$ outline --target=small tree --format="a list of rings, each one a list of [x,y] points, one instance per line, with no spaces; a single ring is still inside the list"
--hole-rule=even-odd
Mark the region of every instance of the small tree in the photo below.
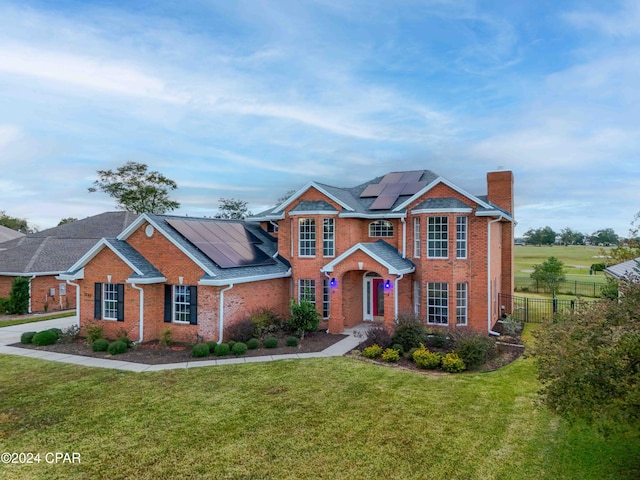
[[[10,293],[9,304],[10,314],[24,314],[28,312],[29,302],[29,280],[24,277],[16,277],[12,283],[12,288]]]
[[[247,207],[247,202],[239,199],[231,198],[220,198],[218,211],[214,217],[222,219],[244,219],[252,214]]]
[[[27,234],[28,233],[32,233],[36,230],[29,226],[27,220],[25,219],[14,217],[7,215],[4,210],[0,210],[0,224],[6,227],[19,232]]]
[[[301,338],[303,338],[305,333],[308,332],[316,331],[318,327],[320,319],[320,315],[316,309],[314,304],[304,299],[297,303],[292,299],[290,305],[291,318],[288,323],[291,330],[297,334]]]
[[[557,289],[557,284],[565,280],[565,276],[563,270],[564,265],[562,261],[552,256],[547,259],[546,261],[541,264],[537,264],[533,266],[534,271],[530,275],[531,278],[549,287],[555,296]]]
[[[160,173],[155,171],[149,173],[147,165],[131,161],[115,170],[98,170],[99,179],[94,182],[94,186],[89,188],[89,192],[103,191],[116,200],[118,209],[130,211],[138,214],[145,213],[162,214],[180,207],[179,203],[168,198],[169,190],[177,189],[177,184]]]

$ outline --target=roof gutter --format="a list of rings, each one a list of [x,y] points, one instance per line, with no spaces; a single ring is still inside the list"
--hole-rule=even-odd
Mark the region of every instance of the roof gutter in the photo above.
[[[69,279],[66,279],[66,284],[76,287],[76,313],[77,325],[79,329],[80,327],[80,285],[76,283],[71,282]]]
[[[494,331],[491,329],[492,311],[492,302],[491,279],[491,224],[504,220],[504,218],[501,214],[499,217],[495,219],[488,222],[487,227],[488,228],[487,235],[487,329],[489,334],[495,336],[500,336],[499,332]]]

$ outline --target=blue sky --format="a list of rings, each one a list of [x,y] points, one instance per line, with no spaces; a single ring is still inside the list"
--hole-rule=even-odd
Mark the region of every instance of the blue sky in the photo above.
[[[179,183],[173,197],[183,204],[177,214],[214,215],[220,197],[244,198],[255,213],[270,206],[283,194],[312,180],[351,187],[388,171],[430,169],[474,194],[485,194],[487,171],[509,169],[515,175],[516,234],[547,225],[558,231],[566,226],[586,233],[608,227],[625,236],[640,205],[640,1],[525,1],[405,0],[372,2],[363,0],[115,1],[0,1],[0,209],[42,228],[54,227],[61,218],[87,216],[114,209],[114,200],[101,193],[87,193],[99,169],[116,168],[128,161],[143,162]]]

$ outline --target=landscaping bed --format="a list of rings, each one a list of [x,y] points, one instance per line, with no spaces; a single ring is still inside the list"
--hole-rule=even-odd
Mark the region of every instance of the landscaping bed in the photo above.
[[[336,335],[323,332],[309,332],[301,339],[296,347],[285,346],[286,336],[281,334],[278,340],[278,346],[274,348],[266,348],[261,345],[255,349],[250,349],[240,356],[233,355],[196,357],[192,356],[192,345],[174,343],[168,346],[161,345],[157,342],[150,342],[134,345],[122,353],[113,356],[107,352],[94,352],[84,338],[79,338],[67,343],[57,343],[45,346],[17,343],[11,346],[68,354],[147,364],[161,364],[189,362],[208,360],[263,356],[265,355],[272,356],[303,353],[319,352],[347,337],[344,335]]]

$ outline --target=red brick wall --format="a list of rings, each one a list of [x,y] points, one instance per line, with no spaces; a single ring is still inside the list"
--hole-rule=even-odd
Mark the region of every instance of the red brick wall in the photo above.
[[[30,303],[31,312],[56,311],[75,308],[76,304],[76,288],[66,284],[66,295],[60,296],[60,284],[64,284],[67,282],[56,280],[55,275],[37,276],[30,280],[31,286],[31,305]],[[9,298],[13,280],[17,277],[0,277],[0,298]],[[50,288],[54,288],[54,296],[50,295]]]

